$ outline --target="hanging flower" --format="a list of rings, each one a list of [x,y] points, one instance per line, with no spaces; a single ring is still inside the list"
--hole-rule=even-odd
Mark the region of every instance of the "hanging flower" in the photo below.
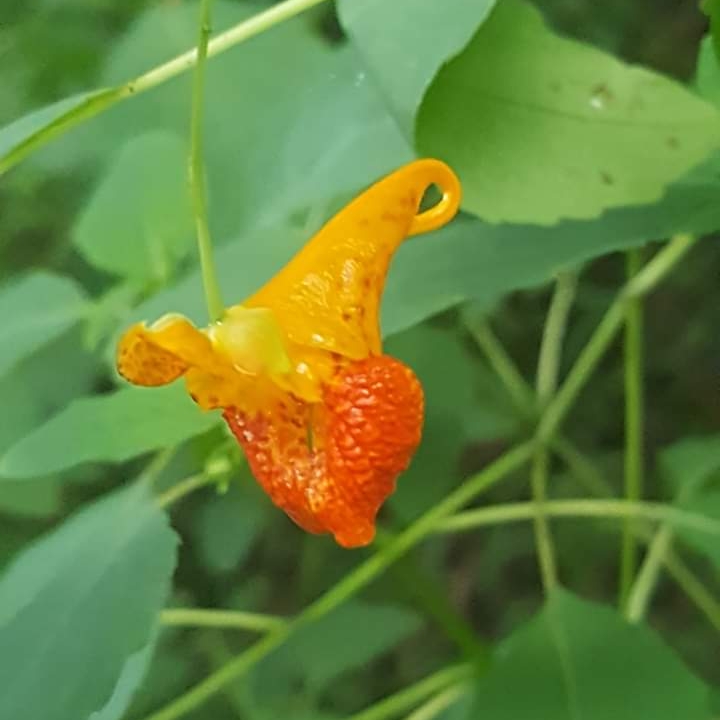
[[[313,533],[331,532],[340,546],[353,547],[369,544],[374,537],[376,512],[394,489],[397,476],[406,469],[420,440],[424,412],[422,387],[409,367],[382,353],[379,319],[380,301],[391,257],[405,237],[437,229],[454,217],[460,200],[460,185],[452,170],[438,160],[426,159],[410,163],[376,183],[329,221],[274,278],[243,303],[227,308],[222,319],[200,330],[182,315],[168,314],[149,326],[141,322],[128,329],[118,345],[118,371],[135,385],[159,386],[183,377],[191,397],[203,410],[221,409],[228,425],[244,450],[251,470],[270,498],[304,529]],[[442,199],[431,209],[417,213],[422,197],[433,183],[442,191]]]

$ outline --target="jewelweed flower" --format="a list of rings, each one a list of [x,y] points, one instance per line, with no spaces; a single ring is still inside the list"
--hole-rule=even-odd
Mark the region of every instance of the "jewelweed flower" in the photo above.
[[[379,319],[380,302],[391,257],[406,237],[440,228],[456,214],[460,199],[460,183],[450,168],[436,159],[421,159],[402,167],[370,187],[332,218],[269,282],[241,304],[227,308],[221,320],[201,330],[181,315],[168,314],[151,325],[134,324],[119,342],[117,362],[120,374],[133,384],[159,387],[183,376],[190,396],[204,410],[221,409],[228,425],[245,452],[252,473],[275,504],[284,510],[299,526],[312,533],[332,533],[340,546],[353,547],[369,544],[375,535],[375,516],[409,462],[420,441],[424,410],[423,390],[412,370],[397,360],[382,353]],[[434,184],[442,194],[440,201],[427,211],[418,211],[425,191]]]

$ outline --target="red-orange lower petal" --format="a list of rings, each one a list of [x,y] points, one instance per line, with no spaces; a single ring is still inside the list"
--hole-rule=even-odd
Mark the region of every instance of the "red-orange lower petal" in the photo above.
[[[245,451],[252,472],[274,502],[305,530],[316,533],[331,532],[339,544],[349,548],[371,543],[375,533],[375,517],[381,505],[394,490],[397,477],[407,467],[420,440],[424,408],[422,388],[412,370],[393,358],[380,356],[352,362],[343,367],[324,389],[322,404],[311,405],[287,396],[271,409],[251,416],[237,409],[227,409],[223,416]]]

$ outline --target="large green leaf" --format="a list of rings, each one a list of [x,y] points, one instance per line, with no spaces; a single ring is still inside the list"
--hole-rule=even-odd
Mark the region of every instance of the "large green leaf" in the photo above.
[[[126,388],[110,394],[76,400],[55,416],[12,446],[0,460],[0,475],[15,478],[32,477],[60,471],[88,462],[121,462],[150,451],[172,446],[210,429],[219,422],[216,413],[204,413],[195,406],[185,392],[181,382],[164,388]]]
[[[1,480],[0,501],[0,512],[25,517],[45,517],[58,514],[62,505],[61,490],[61,485],[57,477],[47,477],[29,483],[24,480]]]
[[[149,669],[155,647],[155,637],[152,637],[148,644],[132,655],[125,662],[112,694],[104,707],[90,716],[89,720],[121,720],[134,698],[136,692],[145,678]]]
[[[563,590],[554,591],[540,613],[502,644],[488,673],[479,680],[476,689],[476,708],[471,717],[487,717],[493,720],[536,720],[540,717],[555,720],[699,720],[709,720],[708,688],[687,669],[679,658],[647,627],[630,625],[609,608],[582,600]]]
[[[392,108],[407,136],[412,137],[415,114],[424,93],[438,69],[465,46],[495,4],[495,0],[446,0],[441,3],[424,0],[394,0],[390,3],[379,0],[338,0],[338,11],[343,26],[359,50],[373,78],[378,84],[385,99]]]
[[[109,701],[126,662],[149,642],[157,614],[165,602],[175,561],[176,540],[164,516],[144,486],[136,484],[88,507],[20,554],[0,582],[0,686],[0,717],[33,720],[62,720],[86,718]]]
[[[80,215],[74,230],[74,242],[89,262],[106,271],[140,283],[166,283],[178,263],[192,245],[194,232],[187,174],[188,154],[186,144],[177,136],[167,132],[152,132],[137,136],[125,144]]]
[[[83,294],[72,280],[37,270],[0,288],[0,316],[4,317],[0,331],[0,375],[5,373],[21,360],[66,331],[84,315],[88,306]]]
[[[226,492],[221,494],[215,493],[206,498],[196,512],[193,522],[192,533],[193,545],[202,564],[211,571],[222,572],[237,571],[240,564],[249,552],[267,517],[268,501],[249,472],[245,465],[240,477],[235,478]]]
[[[556,37],[544,24],[537,10],[517,0],[502,0],[465,50],[438,73],[424,100],[418,116],[417,141],[421,153],[438,155],[455,167],[464,185],[464,208],[487,220],[552,224],[563,218],[593,218],[607,208],[658,201],[668,184],[698,163],[720,145],[720,115],[715,108],[678,84],[648,70],[627,66],[605,53],[578,42]]]
[[[85,352],[80,341],[79,328],[45,345],[0,378],[0,395],[3,399],[5,410],[0,417],[0,455],[19,439],[44,422],[48,416],[56,412],[76,396],[90,391],[96,379],[97,361]],[[58,514],[61,507],[61,485],[58,478],[50,476],[29,481],[0,478],[0,512],[25,517],[44,517]]]

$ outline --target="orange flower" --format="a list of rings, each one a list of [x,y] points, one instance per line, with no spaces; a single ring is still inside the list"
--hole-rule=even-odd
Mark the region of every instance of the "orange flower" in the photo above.
[[[273,501],[304,529],[314,533],[331,532],[339,544],[350,548],[372,542],[377,511],[395,487],[397,476],[406,468],[420,440],[423,418],[423,391],[412,370],[382,352],[378,313],[390,259],[405,237],[437,229],[455,216],[460,198],[460,184],[450,168],[437,160],[425,159],[408,164],[373,185],[325,225],[272,280],[241,304],[228,308],[220,321],[200,330],[181,315],[167,315],[150,326],[140,323],[128,329],[117,348],[119,373],[136,385],[158,386],[184,377],[190,397],[204,410],[219,409],[245,452],[252,472]],[[417,213],[423,194],[434,183],[442,191],[442,199],[431,209]]]

